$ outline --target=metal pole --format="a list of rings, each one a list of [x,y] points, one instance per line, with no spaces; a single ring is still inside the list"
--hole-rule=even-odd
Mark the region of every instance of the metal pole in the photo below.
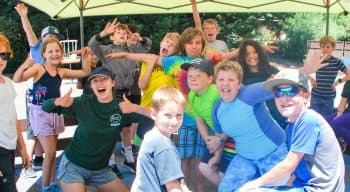
[[[329,0],[326,0],[326,35],[330,34],[329,33],[329,16],[330,2]]]
[[[84,4],[84,0],[81,0],[80,3],[80,8],[79,6],[80,14],[80,30],[81,46],[81,50],[84,46],[84,25],[83,16]]]

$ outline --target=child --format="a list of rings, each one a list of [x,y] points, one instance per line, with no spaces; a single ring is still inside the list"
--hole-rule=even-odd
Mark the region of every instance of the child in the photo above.
[[[219,34],[220,30],[218,23],[216,20],[211,18],[204,20],[203,25],[203,29],[202,26],[201,21],[196,3],[196,0],[190,0],[192,5],[192,9],[193,17],[195,23],[195,27],[198,29],[203,30],[203,32],[205,36],[208,43],[208,47],[219,53],[224,53],[229,52],[227,45],[224,41],[220,40],[217,39],[217,35]]]
[[[333,111],[334,107],[334,99],[336,95],[335,87],[339,84],[343,82],[343,78],[340,78],[335,81],[339,70],[347,75],[349,74],[344,63],[340,59],[335,57],[331,55],[334,50],[335,46],[335,41],[333,37],[329,36],[323,36],[320,40],[321,53],[328,56],[322,63],[326,64],[316,71],[316,80],[309,76],[310,81],[312,86],[311,95],[310,108],[318,112],[323,116],[329,115]]]
[[[187,86],[186,77],[186,71],[181,70],[180,66],[184,63],[191,62],[194,58],[201,57],[206,46],[206,41],[204,35],[200,30],[193,28],[187,28],[181,35],[177,52],[181,56],[172,56],[168,57],[149,54],[116,53],[107,55],[107,58],[123,58],[123,57],[137,61],[143,61],[147,63],[155,63],[161,66],[166,74],[173,78],[176,84],[176,86],[183,94],[187,96],[189,90]],[[193,118],[190,114],[190,110],[187,106],[184,116],[184,121],[181,128],[179,130],[179,137],[178,148],[180,152],[182,169],[185,175],[185,179],[186,183],[189,183],[190,167],[191,160],[195,158],[195,166],[196,176],[200,175],[200,172],[198,168],[199,160],[204,154],[205,144],[200,135],[196,126],[196,124]],[[197,191],[203,190],[203,177],[197,177]]]
[[[86,191],[85,185],[91,185],[102,191],[128,191],[127,187],[119,180],[108,166],[108,162],[113,150],[115,143],[120,139],[119,135],[124,125],[133,122],[138,122],[146,120],[143,116],[132,114],[123,114],[118,107],[120,100],[113,96],[113,89],[115,85],[114,75],[111,71],[104,67],[97,67],[89,77],[90,85],[94,94],[84,94],[73,99],[70,95],[71,91],[64,96],[56,99],[50,99],[45,102],[42,109],[47,112],[61,113],[70,116],[75,117],[78,121],[78,125],[73,136],[72,140],[66,148],[58,169],[58,177],[63,190],[67,192],[74,191]]]
[[[197,127],[202,137],[206,143],[207,149],[204,154],[199,165],[199,170],[200,168],[202,174],[212,182],[217,185],[219,184],[221,180],[226,169],[227,163],[226,158],[222,158],[218,168],[210,162],[214,160],[211,158],[221,158],[219,153],[215,152],[215,155],[211,155],[212,152],[217,151],[216,149],[221,146],[224,140],[218,136],[214,135],[212,115],[212,109],[215,102],[219,99],[219,95],[214,84],[212,84],[214,72],[213,65],[208,61],[200,58],[196,58],[190,63],[185,63],[181,65],[181,68],[187,71],[187,79],[190,90],[188,97],[188,102],[192,108],[194,117],[195,117]]]
[[[154,121],[154,128],[146,134],[140,149],[138,157],[137,166],[136,177],[131,188],[131,192],[153,191],[151,192],[172,191],[178,191],[180,192],[185,191],[181,182],[184,176],[181,169],[181,163],[179,153],[177,150],[170,137],[180,128],[183,120],[183,114],[186,103],[185,98],[180,91],[174,88],[164,87],[157,90],[154,94],[152,100],[151,116]]]
[[[104,57],[108,54],[122,52],[145,53],[149,51],[151,47],[151,41],[149,38],[140,36],[130,32],[127,25],[118,23],[115,18],[112,22],[108,22],[105,27],[100,33],[93,36],[88,43],[89,46],[99,59],[101,61],[102,65],[111,70],[116,76],[115,96],[119,98],[124,94],[133,102],[139,104],[141,99],[140,89],[138,87],[136,82],[137,80],[138,69],[137,62],[122,58],[108,60]],[[131,135],[136,128],[136,124],[130,125],[122,131],[123,149],[126,160],[124,164],[133,169],[135,168],[135,162],[132,149],[131,140]],[[113,43],[108,45],[102,45],[102,40],[108,36]]]
[[[234,191],[244,184],[258,175],[264,174],[285,157],[287,150],[285,144],[285,134],[279,125],[273,120],[264,102],[274,96],[264,88],[261,83],[241,87],[243,77],[243,73],[242,69],[238,63],[230,61],[225,61],[218,64],[215,69],[215,80],[217,89],[221,99],[214,105],[213,114],[214,127],[217,133],[226,135],[231,137],[235,140],[237,153],[230,162],[223,178],[219,186],[219,192],[228,191]]]
[[[64,131],[64,126],[63,117],[55,114],[49,114],[41,110],[41,106],[45,100],[58,97],[60,96],[60,87],[62,78],[84,77],[90,74],[90,66],[85,62],[83,62],[83,70],[72,70],[58,67],[61,63],[63,56],[63,49],[61,44],[56,38],[52,38],[45,41],[42,46],[42,55],[45,60],[45,64],[36,64],[32,65],[25,61],[16,71],[13,78],[15,82],[21,82],[33,77],[34,84],[33,85],[32,96],[33,98],[32,103],[29,107],[29,119],[34,133],[43,147],[45,154],[45,158],[43,164],[43,168],[42,191],[48,190],[51,188],[58,188],[55,184],[56,152],[57,135]]]
[[[22,158],[22,163],[27,170],[30,166],[30,160],[26,150],[25,144],[22,135],[22,131],[20,127],[16,125],[16,118],[15,99],[16,93],[11,80],[3,75],[3,72],[7,65],[8,60],[13,57],[13,52],[11,48],[10,43],[6,36],[0,32],[0,81],[1,101],[3,102],[0,108],[1,117],[0,120],[0,187],[0,191],[12,192],[16,192],[15,167],[14,161],[15,159],[15,151],[18,143],[18,149]]]
[[[275,101],[278,109],[282,115],[288,118],[289,123],[286,130],[287,139],[288,155],[279,163],[269,171],[257,179],[245,184],[240,190],[240,192],[250,191],[298,191],[302,192],[307,191],[321,191],[344,192],[345,188],[344,179],[345,169],[343,156],[332,129],[322,116],[312,110],[308,109],[306,105],[310,97],[310,92],[308,91],[307,78],[305,74],[295,69],[284,69],[277,74],[274,80],[267,81],[263,85],[275,95]],[[270,184],[281,178],[291,175],[292,173],[295,177],[291,187],[259,188]]]
[[[243,85],[247,85],[268,80],[268,79],[272,79],[279,70],[275,67],[269,64],[263,49],[259,43],[253,40],[246,40],[241,43],[239,50],[238,61],[241,66],[243,70],[243,82],[242,80]],[[286,120],[278,111],[275,104],[273,99],[266,102],[270,112],[273,117],[279,124],[284,129],[286,125]]]

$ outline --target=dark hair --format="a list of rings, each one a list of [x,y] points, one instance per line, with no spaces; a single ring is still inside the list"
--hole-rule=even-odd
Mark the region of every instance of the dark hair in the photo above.
[[[252,74],[250,70],[249,71],[249,66],[246,62],[247,48],[247,46],[252,46],[256,51],[258,55],[258,59],[259,61],[257,65],[258,69],[258,71],[262,73],[267,76],[271,76],[269,68],[271,67],[263,50],[260,44],[257,42],[253,40],[245,40],[240,44],[239,51],[238,61],[242,68],[243,69],[244,79],[246,79],[250,78],[251,74]]]

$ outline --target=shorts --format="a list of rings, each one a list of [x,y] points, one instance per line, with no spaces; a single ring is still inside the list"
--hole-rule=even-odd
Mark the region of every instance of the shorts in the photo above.
[[[98,170],[93,170],[87,169],[75,164],[69,160],[67,159],[65,155],[63,155],[60,162],[57,175],[57,179],[58,179],[66,183],[83,183],[86,185],[96,187],[113,181],[117,178],[112,169],[108,168],[108,167]]]
[[[2,178],[1,176],[0,179],[0,191],[12,192],[16,192],[17,190],[16,191],[15,171],[15,167],[14,163],[15,155],[15,150],[9,150],[2,147],[0,147],[0,170],[3,174]]]
[[[27,132],[26,130],[27,135],[27,139],[32,140],[36,140],[37,138],[34,133],[30,124],[29,120],[27,120]]]
[[[41,106],[35,105],[30,105],[29,108],[29,121],[35,136],[39,136],[38,135],[42,136],[57,135],[63,132],[65,127],[64,126],[64,120],[63,115],[59,115],[55,113],[48,113],[42,110]]]
[[[178,144],[178,148],[180,155],[181,158],[202,158],[206,149],[206,145],[205,142],[202,138],[195,124],[190,126],[183,126],[179,129],[178,134],[179,139]]]
[[[250,189],[249,192],[307,192],[307,190],[306,189],[301,187],[302,188],[298,188],[287,186],[279,186],[275,187],[263,187],[254,189]]]

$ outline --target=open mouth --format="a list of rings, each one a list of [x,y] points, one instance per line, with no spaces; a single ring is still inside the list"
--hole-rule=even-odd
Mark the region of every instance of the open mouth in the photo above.
[[[106,88],[100,88],[96,90],[98,91],[96,92],[100,93],[104,93],[106,90]]]
[[[168,53],[168,49],[164,48],[161,50],[161,52],[163,55],[167,55]]]

